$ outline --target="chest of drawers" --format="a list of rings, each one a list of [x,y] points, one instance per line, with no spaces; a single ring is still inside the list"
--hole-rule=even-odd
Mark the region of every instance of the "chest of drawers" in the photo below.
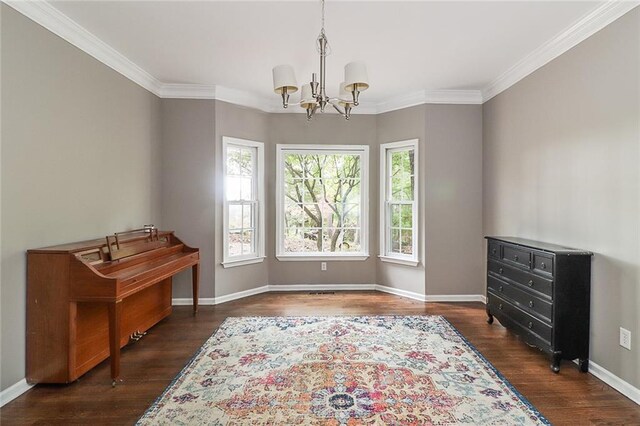
[[[493,323],[494,316],[506,327],[518,335],[527,343],[535,346],[552,357],[551,370],[559,372],[561,359],[571,360],[578,359],[580,368],[584,372],[588,371],[590,299],[591,252],[513,237],[486,237],[488,242],[487,261],[487,312],[489,325]]]

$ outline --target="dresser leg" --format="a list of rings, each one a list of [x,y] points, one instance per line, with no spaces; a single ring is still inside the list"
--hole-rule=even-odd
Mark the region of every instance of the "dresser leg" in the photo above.
[[[487,305],[486,311],[488,318],[487,317],[487,322],[488,324],[492,324],[494,320],[494,318],[490,311],[488,306]]]
[[[111,375],[112,381],[112,386],[116,386],[115,385],[120,373],[120,338],[121,324],[122,300],[117,300],[117,301],[108,305],[109,323],[109,338],[110,360]]]
[[[588,372],[589,361],[587,357],[586,359],[579,359],[579,368],[581,372],[586,373]]]
[[[552,355],[552,363],[550,367],[551,369],[554,373],[558,373],[560,370],[560,366],[562,354],[561,352],[554,352]]]

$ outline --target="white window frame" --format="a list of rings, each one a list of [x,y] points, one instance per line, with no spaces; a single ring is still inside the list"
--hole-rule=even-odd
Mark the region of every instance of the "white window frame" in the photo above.
[[[222,139],[222,155],[223,171],[222,180],[223,202],[223,260],[222,265],[226,268],[239,266],[263,262],[265,257],[265,212],[264,193],[265,189],[264,148],[264,143],[225,136]],[[253,148],[257,151],[254,158],[253,171],[253,190],[256,195],[256,199],[251,202],[255,206],[254,215],[254,220],[256,224],[255,237],[255,252],[247,255],[233,256],[229,256],[228,250],[229,246],[229,230],[228,221],[229,201],[226,194],[227,182],[227,151],[229,146],[244,148]]]
[[[276,256],[279,261],[316,261],[320,260],[331,261],[363,261],[369,257],[369,229],[368,225],[369,207],[369,147],[365,145],[332,145],[310,144],[301,145],[297,144],[277,144],[276,149],[277,153],[276,206]],[[361,184],[360,188],[361,198],[360,214],[361,226],[360,238],[362,251],[351,253],[325,253],[319,254],[287,253],[284,249],[284,214],[283,210],[284,204],[284,155],[287,153],[310,154],[314,153],[331,154],[356,154],[361,156]]]
[[[417,266],[419,263],[418,243],[419,237],[418,221],[419,211],[419,160],[418,139],[407,140],[382,144],[380,146],[380,230],[379,234],[380,244],[380,252],[379,257],[382,261],[400,264],[408,266]],[[391,242],[391,220],[390,207],[391,203],[390,198],[391,193],[390,170],[391,153],[409,149],[414,149],[414,194],[412,202],[400,202],[400,204],[407,204],[412,203],[412,254],[408,255],[399,253],[395,253],[390,250]],[[393,204],[398,204],[398,202],[393,202]]]

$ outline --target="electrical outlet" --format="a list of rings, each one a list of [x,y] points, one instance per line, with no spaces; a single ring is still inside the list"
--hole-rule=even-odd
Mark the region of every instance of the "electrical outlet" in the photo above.
[[[321,271],[326,271],[327,269],[327,263],[325,262],[321,262]]]
[[[628,330],[621,327],[620,326],[620,331],[619,342],[620,346],[621,346],[629,350],[631,350],[631,332]]]

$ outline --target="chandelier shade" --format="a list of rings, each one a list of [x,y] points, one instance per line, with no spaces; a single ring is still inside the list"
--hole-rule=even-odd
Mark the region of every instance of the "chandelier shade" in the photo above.
[[[341,81],[340,86],[338,101],[339,105],[343,107],[350,106],[354,105],[353,104],[352,95],[349,91],[346,90],[346,83]]]
[[[351,92],[356,90],[361,92],[369,88],[368,75],[367,71],[366,66],[363,62],[356,61],[348,63],[345,67],[345,85],[346,91]]]
[[[273,68],[273,78],[274,92],[277,94],[289,93],[287,94],[295,93],[298,89],[298,85],[295,77],[295,73],[293,69],[290,65],[279,65]]]
[[[311,85],[309,84],[304,84],[301,89],[301,95],[300,106],[305,109],[314,108],[317,104],[317,100],[313,97]]]

